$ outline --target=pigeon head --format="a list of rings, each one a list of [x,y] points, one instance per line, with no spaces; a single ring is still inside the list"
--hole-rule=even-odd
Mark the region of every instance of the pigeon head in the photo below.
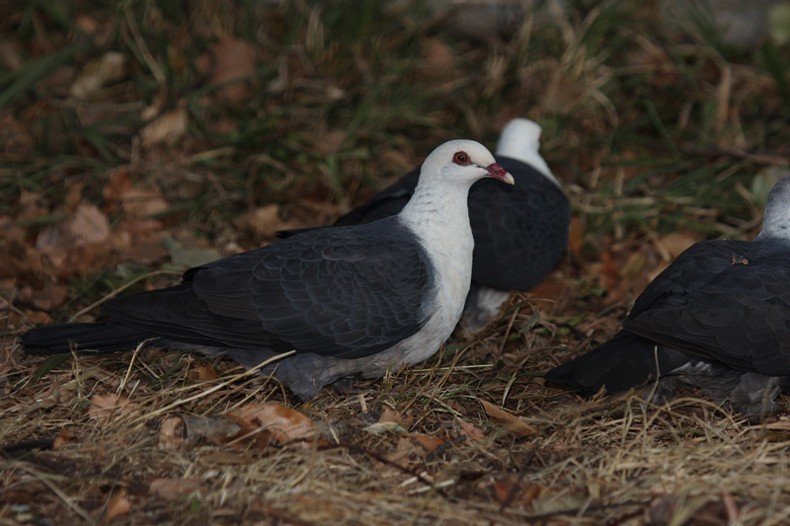
[[[492,154],[480,143],[470,140],[454,140],[445,143],[436,148],[425,160],[422,167],[420,180],[420,184],[459,184],[469,186],[478,180],[487,177],[493,178],[508,184],[515,184],[512,176],[496,162]]]
[[[554,176],[539,152],[540,148],[541,127],[536,123],[528,119],[518,118],[510,120],[503,129],[496,148],[496,155],[520,161],[527,164],[536,169],[556,185],[560,186],[559,182]]]
[[[790,241],[790,176],[777,182],[769,194],[766,204],[762,229],[757,239],[764,239],[768,238],[779,239]]]

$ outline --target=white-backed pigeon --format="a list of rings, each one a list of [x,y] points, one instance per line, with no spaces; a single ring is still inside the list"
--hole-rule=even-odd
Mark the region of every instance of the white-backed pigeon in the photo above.
[[[105,322],[66,324],[32,329],[22,336],[22,346],[28,354],[50,354],[93,349],[102,351],[130,349],[143,340],[150,340],[158,346],[225,354],[250,367],[291,349],[297,352],[268,368],[302,399],[311,398],[325,385],[351,377],[377,378],[389,370],[419,363],[435,353],[452,332],[461,315],[471,281],[473,241],[466,198],[473,182],[486,177],[513,185],[513,179],[486,148],[474,141],[454,140],[437,147],[424,162],[414,194],[399,214],[363,225],[313,230],[252,251],[235,255],[187,271],[178,286],[112,299],[103,306]]]

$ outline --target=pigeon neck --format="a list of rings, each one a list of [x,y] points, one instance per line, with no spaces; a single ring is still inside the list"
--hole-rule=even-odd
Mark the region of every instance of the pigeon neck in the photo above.
[[[469,291],[471,281],[474,240],[470,226],[467,200],[470,185],[458,184],[433,184],[430,180],[423,184],[418,184],[411,199],[398,216],[405,226],[411,230],[420,241],[434,269],[434,297],[425,305],[432,310],[431,323],[437,325],[441,341],[447,338],[461,316],[465,299]]]
[[[469,186],[457,184],[453,185],[435,185],[421,180],[418,184],[412,197],[401,212],[401,218],[421,237],[426,241],[432,242],[436,241],[438,245],[450,244],[454,243],[453,237],[467,235],[471,238],[467,201],[469,190]]]
[[[790,208],[787,204],[790,200],[790,178],[785,178],[776,183],[769,195],[766,204],[763,222],[763,226],[757,239],[770,239],[790,241]]]
[[[763,226],[757,238],[763,240],[772,239],[790,241],[790,217],[786,217],[782,216],[778,217],[772,217],[766,216]]]

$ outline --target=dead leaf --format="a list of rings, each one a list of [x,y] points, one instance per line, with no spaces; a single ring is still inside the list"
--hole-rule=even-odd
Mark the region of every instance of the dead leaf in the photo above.
[[[22,221],[33,220],[41,217],[47,215],[47,209],[44,203],[44,198],[41,192],[30,191],[22,189],[19,194],[18,206],[20,210],[17,215],[17,220]]]
[[[120,192],[119,199],[123,211],[128,217],[137,219],[146,218],[165,212],[170,208],[169,204],[164,198],[158,190],[130,187]]]
[[[185,135],[188,127],[188,115],[184,104],[179,104],[175,109],[166,113],[156,116],[159,110],[156,106],[149,107],[143,110],[142,119],[145,120],[153,119],[140,132],[143,147],[150,147],[159,144],[172,144],[176,142]]]
[[[412,434],[411,438],[418,442],[427,453],[432,453],[439,447],[446,443],[445,441],[439,437],[422,434]]]
[[[236,222],[239,227],[248,229],[257,237],[261,239],[270,239],[274,237],[277,232],[284,229],[284,223],[280,218],[280,207],[276,204],[270,204],[250,211],[242,215]]]
[[[40,232],[36,240],[36,248],[43,251],[48,251],[73,248],[90,244],[103,242],[110,236],[111,230],[109,221],[104,213],[92,204],[82,202],[66,220],[58,224],[48,226]]]
[[[388,406],[385,406],[379,418],[379,423],[395,423],[407,430],[411,427],[414,421],[413,417],[406,416]]]
[[[661,237],[657,241],[657,249],[665,261],[669,261],[673,260],[681,253],[698,241],[697,236],[689,232],[674,232]]]
[[[75,80],[70,89],[71,96],[80,99],[84,99],[97,92],[106,85],[119,80],[124,77],[125,67],[125,56],[118,52],[107,52],[101,58],[88,62]]]
[[[567,277],[560,271],[555,271],[547,276],[537,285],[529,290],[529,295],[533,298],[538,299],[551,300],[545,307],[541,306],[540,312],[553,312],[557,311],[551,306],[562,305],[562,300],[568,296],[570,288]]]
[[[179,448],[185,443],[187,432],[186,426],[182,418],[178,416],[165,418],[160,425],[160,433],[158,443],[160,449],[170,450]]]
[[[582,252],[584,241],[584,236],[585,230],[583,221],[575,216],[571,218],[569,231],[568,244],[570,253],[576,261],[583,261]]]
[[[249,85],[244,81],[244,77],[248,77],[254,72],[256,59],[256,49],[248,42],[230,37],[224,37],[213,46],[213,54],[215,62],[215,68],[211,84],[224,84],[217,94],[219,98],[231,103],[237,103],[247,98],[250,91]]]
[[[439,38],[427,38],[422,40],[421,49],[422,59],[417,65],[417,71],[424,77],[436,80],[447,79],[457,79],[459,74],[456,67],[456,57],[452,47]]]
[[[502,424],[507,431],[518,437],[524,437],[538,434],[538,431],[519,417],[493,404],[484,400],[479,400],[487,415],[497,422]]]
[[[91,405],[88,411],[89,417],[96,420],[101,423],[106,422],[118,415],[129,414],[134,408],[134,404],[128,399],[113,393],[107,393],[105,394],[96,394],[91,399]]]
[[[462,419],[457,417],[456,419],[461,429],[461,433],[471,442],[476,442],[484,440],[485,436],[484,432],[477,427],[470,423],[465,421]]]
[[[408,458],[408,457],[414,450],[414,446],[408,437],[400,437],[396,446],[395,450],[385,455],[386,459],[395,464],[404,465],[403,460]]]
[[[193,370],[197,379],[203,381],[207,381],[216,380],[218,377],[218,375],[215,368],[209,364],[205,364],[197,367]]]
[[[244,428],[254,429],[265,438],[270,438],[281,444],[297,442],[303,447],[308,448],[319,436],[314,422],[304,414],[275,402],[249,404],[241,407],[229,415]]]
[[[163,478],[152,481],[149,485],[149,493],[157,496],[166,500],[176,500],[180,498],[188,496],[200,490],[200,481],[194,478],[176,479],[169,479]]]
[[[127,497],[127,493],[125,489],[121,489],[111,497],[103,513],[103,522],[109,522],[114,518],[129,513],[131,510],[131,504]]]
[[[25,257],[28,265],[45,264],[45,270],[60,277],[86,271],[97,266],[105,266],[113,245],[106,242],[111,233],[109,221],[104,213],[91,203],[81,203],[63,222],[45,227],[37,237],[34,250]]]
[[[102,190],[102,194],[105,205],[105,210],[116,215],[120,210],[120,204],[122,193],[133,187],[133,183],[131,179],[130,168],[128,165],[121,165],[111,170],[107,181]]]
[[[524,506],[528,505],[542,492],[542,486],[528,482],[519,479],[518,475],[513,474],[493,481],[489,484],[493,488],[496,499],[502,505],[511,505],[516,504]]]
[[[52,449],[56,450],[63,446],[66,443],[72,440],[72,435],[68,430],[64,428],[59,431],[52,444]]]
[[[31,291],[30,300],[37,308],[47,311],[51,311],[63,305],[68,297],[68,293],[65,284],[46,283],[41,289]]]

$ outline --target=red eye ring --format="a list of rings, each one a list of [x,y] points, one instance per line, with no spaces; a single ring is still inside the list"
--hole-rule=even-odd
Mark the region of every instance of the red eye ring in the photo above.
[[[453,161],[455,164],[462,165],[466,165],[470,163],[468,154],[465,153],[467,152],[460,151],[455,153],[453,157]]]

